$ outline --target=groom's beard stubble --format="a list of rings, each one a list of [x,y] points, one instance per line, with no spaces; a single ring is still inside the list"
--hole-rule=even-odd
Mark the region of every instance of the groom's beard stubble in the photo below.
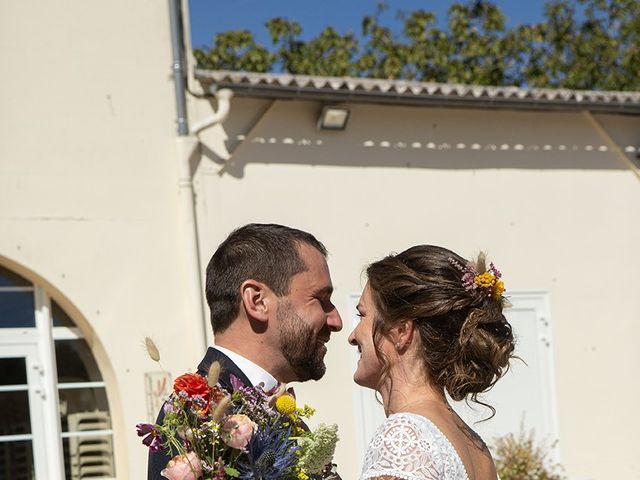
[[[304,319],[295,313],[289,301],[281,302],[277,315],[280,328],[280,348],[283,355],[288,362],[296,376],[296,381],[318,380],[324,375],[326,368],[324,362],[324,353],[322,347],[331,333],[327,330],[326,340],[320,341],[313,329]]]

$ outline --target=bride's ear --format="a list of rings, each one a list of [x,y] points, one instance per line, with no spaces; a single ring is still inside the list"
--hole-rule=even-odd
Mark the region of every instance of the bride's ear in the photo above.
[[[400,321],[392,328],[391,337],[398,352],[404,352],[412,343],[415,330],[415,321],[411,319],[409,320],[404,320]]]
[[[252,318],[261,322],[267,322],[269,316],[271,301],[270,295],[271,291],[268,286],[261,282],[252,279],[248,279],[241,284],[240,289],[241,300],[245,311],[248,317]]]

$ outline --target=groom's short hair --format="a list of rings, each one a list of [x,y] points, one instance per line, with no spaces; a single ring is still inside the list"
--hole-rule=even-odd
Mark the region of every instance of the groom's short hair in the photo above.
[[[251,279],[265,283],[278,297],[289,294],[291,278],[296,274],[305,271],[306,267],[304,260],[299,256],[299,245],[306,244],[316,249],[326,258],[327,251],[323,244],[311,234],[294,228],[275,224],[260,224],[252,223],[234,230],[218,248],[209,262],[206,272],[206,284],[205,289],[207,302],[210,308],[213,333],[219,333],[229,327],[238,314],[241,300],[240,287],[245,280]]]

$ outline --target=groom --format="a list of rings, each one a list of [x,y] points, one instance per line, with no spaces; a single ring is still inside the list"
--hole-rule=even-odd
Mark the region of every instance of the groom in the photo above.
[[[210,365],[217,360],[223,367],[219,382],[226,388],[231,389],[229,377],[233,374],[246,384],[255,385],[262,383],[266,391],[281,383],[321,379],[325,372],[324,358],[331,332],[342,330],[342,320],[331,300],[333,288],[326,260],[327,249],[311,234],[285,226],[273,224],[250,224],[234,230],[218,248],[209,262],[206,273],[206,298],[211,311],[211,322],[215,338],[213,347],[209,347],[198,367],[198,373],[206,376]],[[148,480],[164,480],[160,473],[170,459],[171,453],[162,450],[149,454]],[[158,423],[162,421],[163,415],[161,411]]]

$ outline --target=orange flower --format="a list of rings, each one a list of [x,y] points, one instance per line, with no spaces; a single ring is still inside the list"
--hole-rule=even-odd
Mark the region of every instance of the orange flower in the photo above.
[[[205,378],[197,374],[188,373],[180,376],[174,381],[174,390],[177,394],[181,391],[185,392],[191,397],[197,395],[199,395],[208,400],[210,392],[210,388]]]
[[[201,409],[201,414],[205,414],[208,412],[212,391],[208,384],[207,379],[197,374],[186,373],[177,378],[174,383],[174,392],[178,394],[181,392],[185,392],[189,397],[200,396],[204,401],[204,405]]]

